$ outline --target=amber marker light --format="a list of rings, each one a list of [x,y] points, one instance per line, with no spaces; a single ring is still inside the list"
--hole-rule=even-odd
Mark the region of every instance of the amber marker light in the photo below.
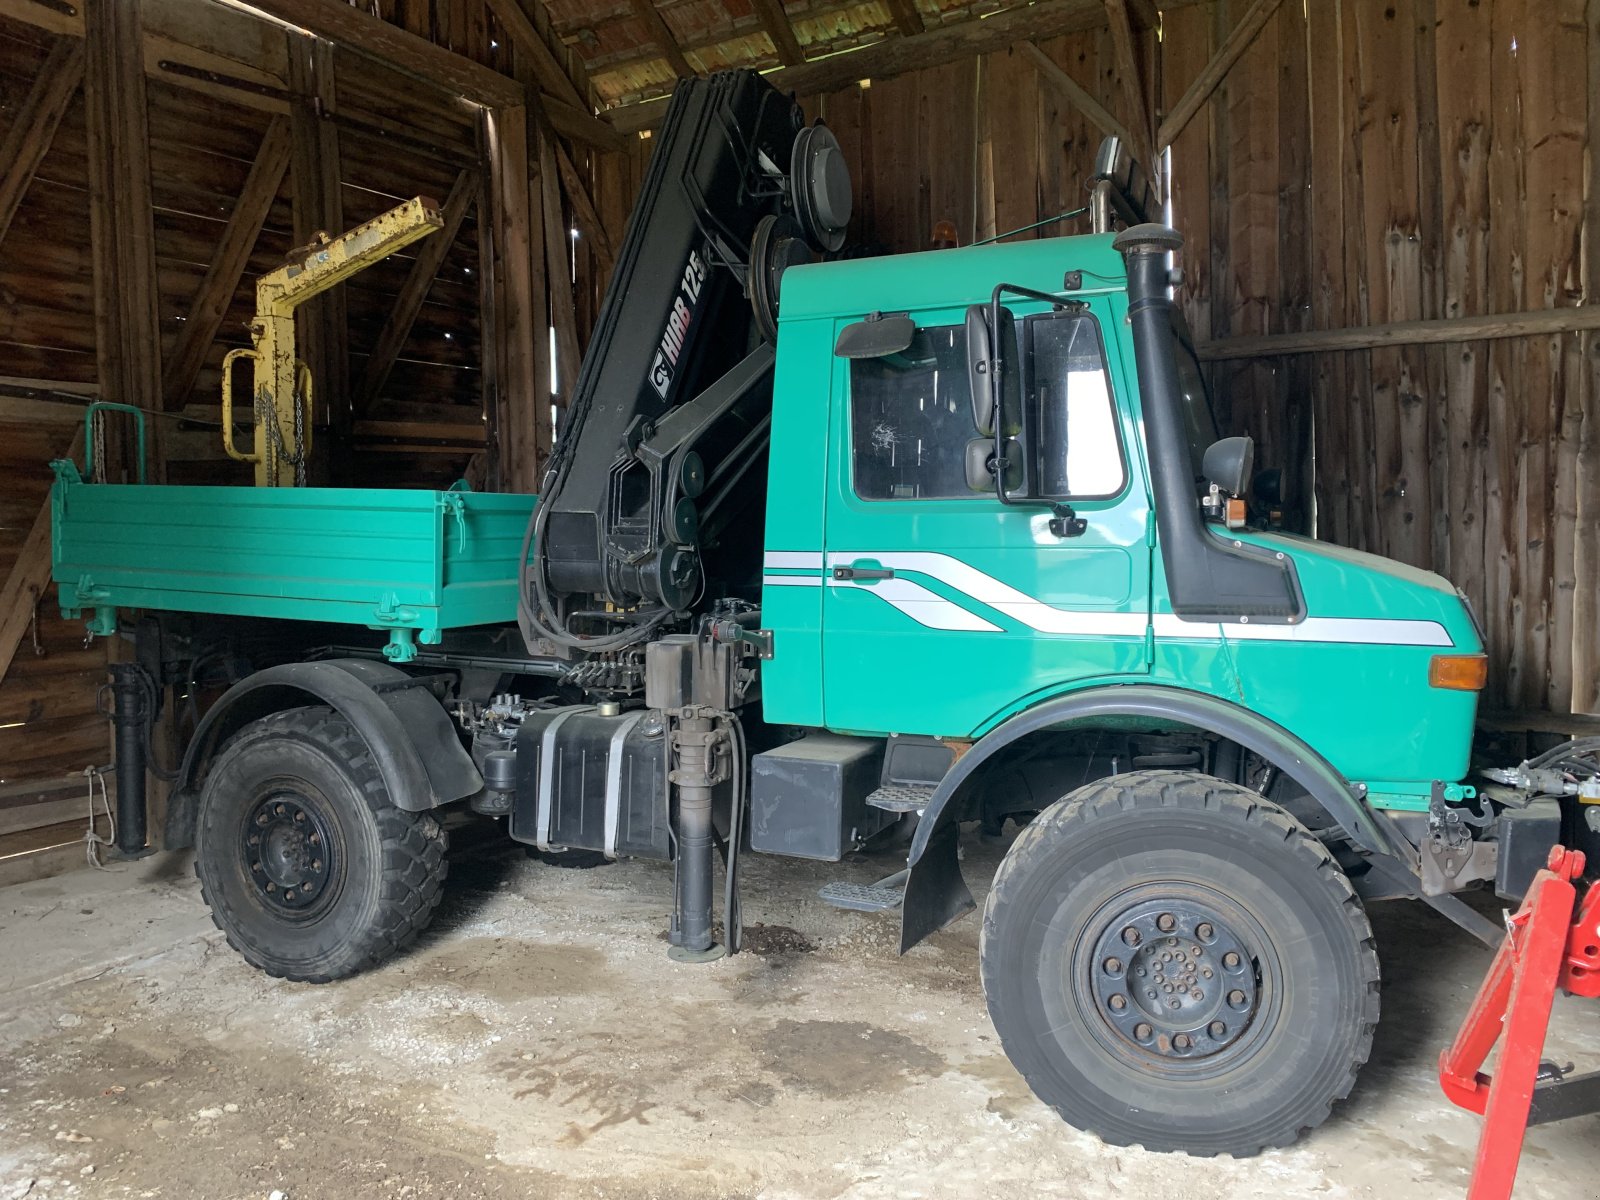
[[[1481,691],[1486,685],[1488,674],[1488,660],[1485,654],[1467,655],[1436,655],[1431,659],[1429,671],[1429,683],[1431,687],[1454,690]]]

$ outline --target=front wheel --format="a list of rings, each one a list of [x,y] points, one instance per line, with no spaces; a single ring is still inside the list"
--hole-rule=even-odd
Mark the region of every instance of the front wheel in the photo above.
[[[248,962],[269,974],[299,982],[325,983],[373,966],[409,944],[428,923],[439,900],[446,871],[444,832],[430,814],[407,812],[394,806],[367,745],[346,720],[327,708],[302,708],[274,714],[248,725],[222,749],[206,778],[199,805],[195,867],[215,923]]]
[[[984,911],[980,965],[990,1012],[1007,1054],[1037,1095],[1070,1123],[1113,1143],[1202,1155],[1246,1155],[1291,1142],[1327,1117],[1334,1102],[1346,1096],[1368,1055],[1378,1015],[1378,965],[1370,923],[1348,880],[1324,845],[1283,810],[1247,789],[1202,774],[1148,770],[1115,776],[1081,788],[1045,811],[1018,836],[998,872]]]

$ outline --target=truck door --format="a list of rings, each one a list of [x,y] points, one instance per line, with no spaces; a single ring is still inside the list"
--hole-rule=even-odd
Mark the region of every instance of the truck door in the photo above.
[[[1010,505],[969,487],[964,458],[974,436],[961,309],[920,314],[910,349],[885,358],[834,360],[823,573],[823,712],[828,726],[841,731],[967,736],[1030,698],[1095,678],[1146,673],[1150,593],[1149,499],[1145,478],[1130,448],[1138,444],[1134,420],[1120,358],[1108,358],[1102,333],[1112,317],[1100,301],[1087,310],[1017,316],[1009,365],[1019,367],[1029,418],[1038,492],[1070,503],[1087,524],[1077,537],[1053,534],[1048,504]]]

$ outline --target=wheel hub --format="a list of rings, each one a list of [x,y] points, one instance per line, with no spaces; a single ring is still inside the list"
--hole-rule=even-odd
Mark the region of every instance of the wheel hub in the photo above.
[[[333,874],[334,845],[327,826],[319,811],[302,798],[290,793],[274,793],[260,799],[248,812],[241,835],[241,846],[247,873],[259,897],[281,912],[306,912],[323,895]]]
[[[1249,1027],[1257,1009],[1257,968],[1248,950],[1225,921],[1205,904],[1171,898],[1154,898],[1129,906],[1108,919],[1096,944],[1092,967],[1092,988],[1102,1017],[1118,1036],[1140,1052],[1161,1059],[1194,1059],[1216,1054],[1236,1044]]]

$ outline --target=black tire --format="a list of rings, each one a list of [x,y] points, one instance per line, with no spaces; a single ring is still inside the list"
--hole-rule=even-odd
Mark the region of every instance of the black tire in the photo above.
[[[1242,1157],[1291,1142],[1326,1118],[1368,1058],[1379,1009],[1379,969],[1372,932],[1359,898],[1327,849],[1282,809],[1243,787],[1201,774],[1158,770],[1123,774],[1077,789],[1023,829],[999,868],[984,911],[980,957],[988,1008],[1005,1050],[1037,1096],[1070,1123],[1111,1143],[1206,1156],[1222,1152]]]
[[[222,749],[206,778],[199,804],[195,868],[214,922],[245,960],[268,974],[297,982],[326,983],[371,967],[406,947],[428,923],[438,903],[446,870],[446,835],[432,815],[395,808],[365,742],[346,720],[325,708],[301,708],[270,715],[247,726]]]

